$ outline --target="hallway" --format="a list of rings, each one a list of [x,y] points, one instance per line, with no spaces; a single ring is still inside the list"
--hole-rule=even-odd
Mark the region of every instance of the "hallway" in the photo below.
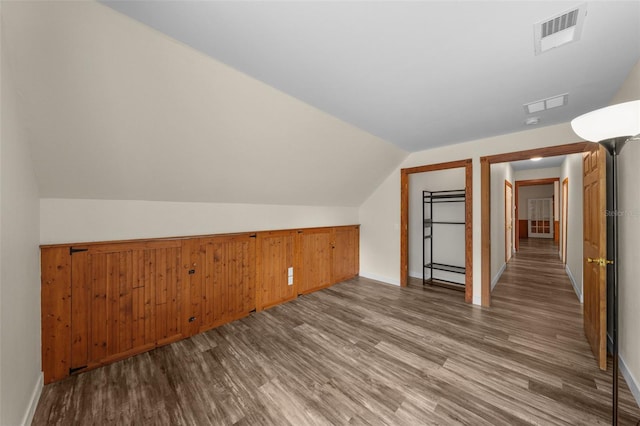
[[[530,351],[555,364],[558,369],[558,386],[563,392],[550,386],[539,386],[532,381],[533,390],[553,399],[576,398],[579,405],[587,411],[600,412],[610,411],[611,373],[611,359],[608,360],[608,369],[605,373],[599,370],[583,331],[582,316],[582,306],[558,255],[558,246],[550,239],[531,238],[520,240],[520,251],[512,258],[492,293],[492,312],[511,318],[510,324],[516,328],[518,337],[509,336],[509,340],[518,345],[524,353]],[[621,424],[636,424],[638,413],[637,404],[621,375],[620,380],[620,409]],[[569,372],[573,372],[576,377],[570,377]]]

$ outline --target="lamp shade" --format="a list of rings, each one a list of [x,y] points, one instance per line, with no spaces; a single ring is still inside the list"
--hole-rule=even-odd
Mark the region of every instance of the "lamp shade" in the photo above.
[[[637,100],[629,102],[613,105],[584,114],[572,120],[571,125],[574,132],[581,138],[587,141],[598,142],[613,138],[622,137],[632,137],[640,134],[640,100]]]

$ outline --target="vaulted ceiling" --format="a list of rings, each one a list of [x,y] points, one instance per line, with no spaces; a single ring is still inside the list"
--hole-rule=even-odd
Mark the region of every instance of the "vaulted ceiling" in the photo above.
[[[589,2],[581,40],[536,56],[533,50],[533,24],[577,5],[573,2],[231,2],[153,1],[81,2],[2,2],[2,55],[9,61],[19,98],[19,108],[29,142],[42,197],[358,206],[410,152],[525,129],[523,103],[569,92],[569,105],[538,113],[541,126],[564,122],[591,109],[606,105],[640,56],[640,2]]]
[[[640,2],[596,1],[587,3],[580,40],[540,54],[534,55],[534,24],[575,8],[582,3],[577,1],[373,1],[290,2],[200,1],[141,1],[104,0],[105,4],[266,83],[409,151],[417,151],[437,146],[526,130],[523,104],[565,93],[569,94],[569,105],[532,115],[539,118],[539,127],[568,121],[583,113],[607,104],[640,56]]]

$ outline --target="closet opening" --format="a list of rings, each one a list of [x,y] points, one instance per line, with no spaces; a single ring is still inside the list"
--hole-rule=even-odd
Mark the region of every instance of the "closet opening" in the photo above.
[[[401,286],[406,287],[410,279],[425,286],[440,286],[463,291],[466,302],[471,303],[473,290],[472,273],[472,234],[471,230],[472,212],[472,161],[468,159],[459,161],[420,166],[401,170]]]

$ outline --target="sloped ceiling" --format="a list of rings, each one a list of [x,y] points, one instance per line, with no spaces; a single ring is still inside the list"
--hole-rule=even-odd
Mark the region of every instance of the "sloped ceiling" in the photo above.
[[[409,151],[417,151],[437,146],[526,130],[523,104],[569,92],[569,105],[537,114],[541,127],[566,122],[583,113],[607,105],[630,70],[640,57],[640,1],[587,1],[581,40],[535,56],[532,26],[581,5],[581,1],[164,1],[103,0],[106,4],[266,83]]]
[[[2,45],[14,76],[21,115],[30,141],[41,197],[282,204],[358,206],[408,153],[393,145],[256,80],[159,33],[97,2],[2,2]]]

